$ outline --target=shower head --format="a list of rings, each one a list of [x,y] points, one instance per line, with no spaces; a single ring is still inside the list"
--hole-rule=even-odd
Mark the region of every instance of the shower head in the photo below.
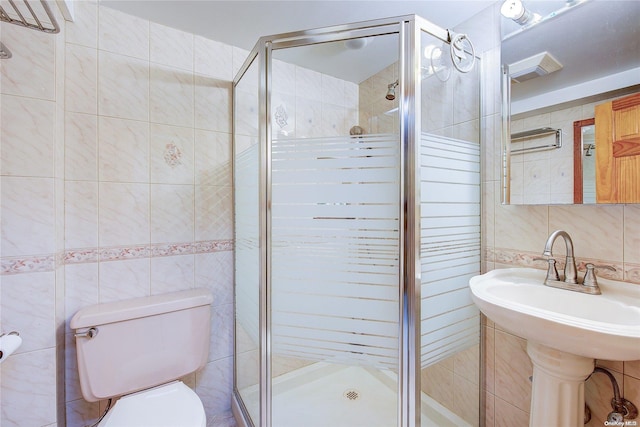
[[[385,98],[388,100],[394,100],[396,96],[395,94],[395,90],[399,83],[399,82],[397,79],[396,81],[388,85],[388,90]]]

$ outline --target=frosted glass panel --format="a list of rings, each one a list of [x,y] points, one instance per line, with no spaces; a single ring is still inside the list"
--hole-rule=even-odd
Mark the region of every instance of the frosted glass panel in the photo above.
[[[420,140],[421,192],[421,267],[422,272],[421,303],[421,366],[425,368],[463,350],[479,343],[479,328],[478,311],[470,297],[468,282],[472,276],[479,274],[480,258],[480,153],[478,144],[424,133]]]
[[[397,368],[398,344],[399,223],[399,143],[397,135],[384,134],[353,137],[290,139],[274,140],[272,154],[273,209],[272,214],[273,291],[272,322],[273,354],[308,360],[391,368]]]

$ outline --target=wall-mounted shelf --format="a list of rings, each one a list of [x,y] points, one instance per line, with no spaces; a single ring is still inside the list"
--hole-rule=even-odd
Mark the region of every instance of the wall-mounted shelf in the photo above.
[[[513,150],[510,150],[512,154],[522,153],[532,151],[546,150],[553,149],[558,149],[562,147],[562,130],[548,127],[544,127],[540,128],[511,134],[511,140],[512,142],[525,139],[534,138],[555,134],[555,143],[536,146]]]

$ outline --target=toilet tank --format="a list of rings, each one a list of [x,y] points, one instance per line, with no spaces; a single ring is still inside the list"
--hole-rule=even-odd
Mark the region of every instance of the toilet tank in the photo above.
[[[208,362],[212,294],[206,289],[190,290],[89,306],[78,311],[71,320],[70,326],[76,333],[76,349],[80,383],[84,400],[92,402],[134,392],[176,380],[203,367]],[[94,328],[97,332],[91,338],[85,333]]]

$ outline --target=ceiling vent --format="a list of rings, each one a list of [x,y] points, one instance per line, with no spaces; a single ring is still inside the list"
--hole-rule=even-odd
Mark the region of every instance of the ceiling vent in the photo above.
[[[518,83],[548,74],[562,69],[563,67],[552,55],[545,51],[525,59],[519,61],[509,65],[509,70],[512,81]]]

